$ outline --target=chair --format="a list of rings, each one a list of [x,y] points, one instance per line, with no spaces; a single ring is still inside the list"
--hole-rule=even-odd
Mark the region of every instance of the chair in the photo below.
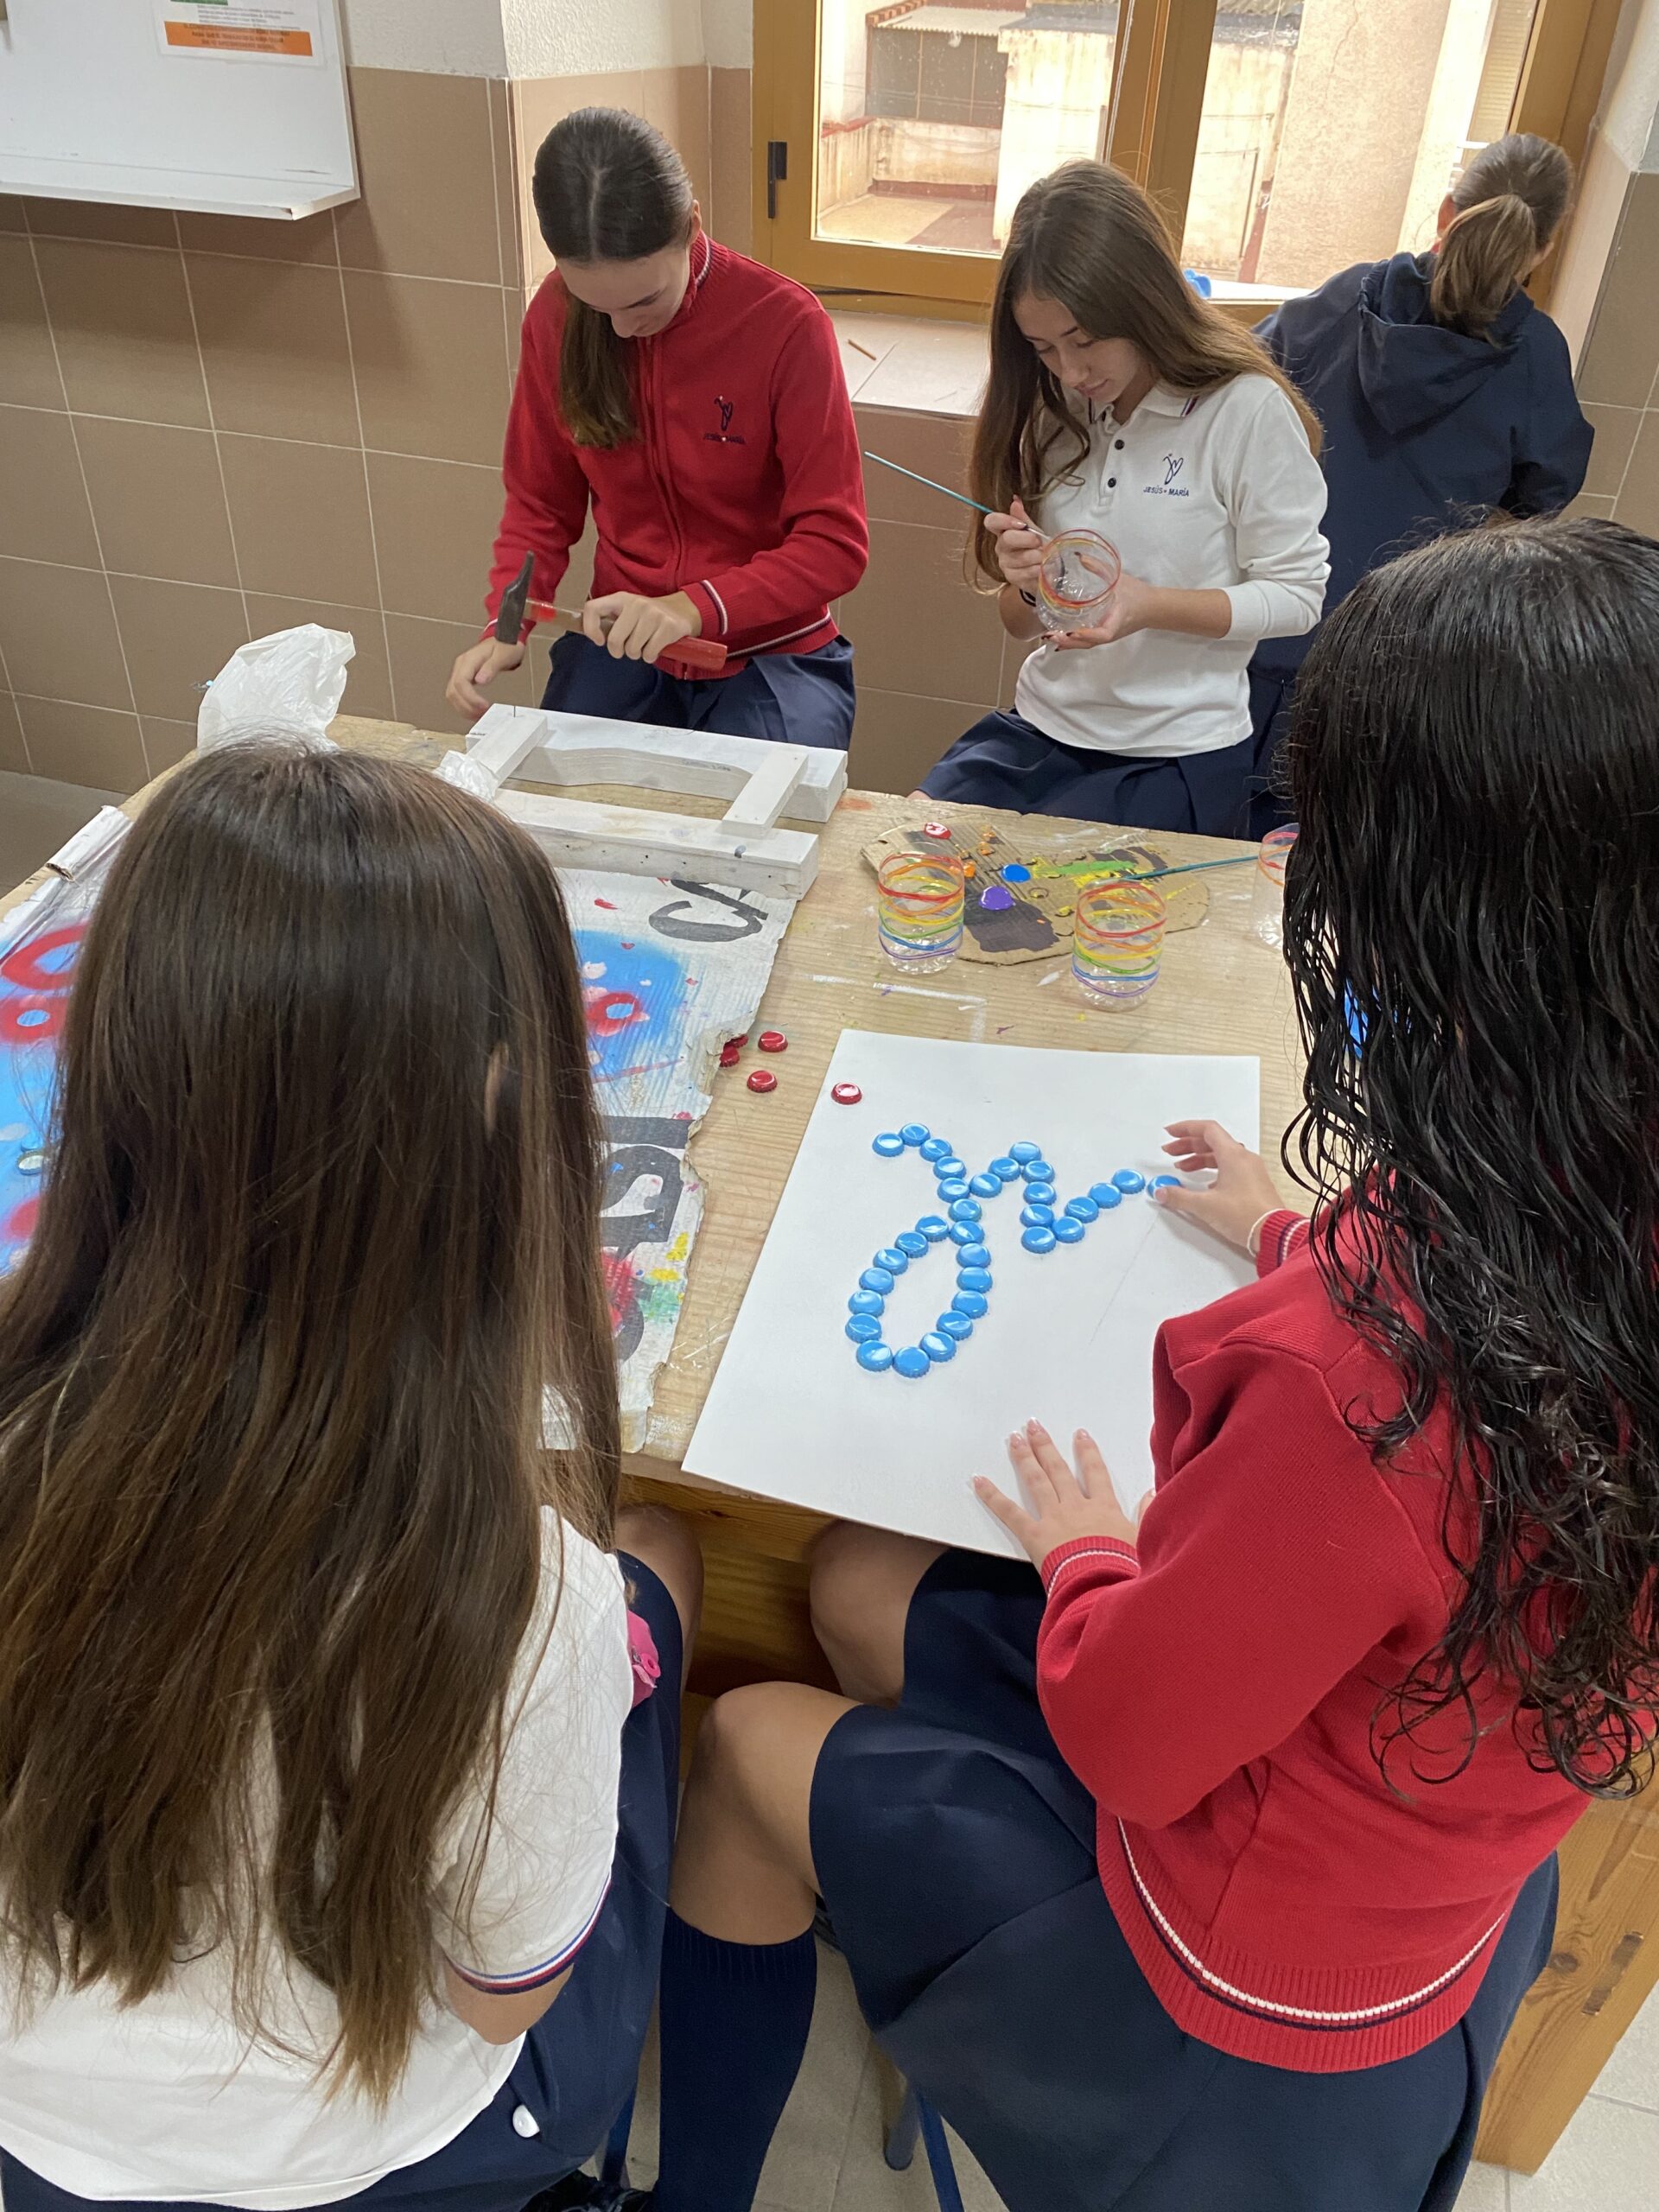
[[[890,2170],[903,2171],[911,2166],[918,2134],[925,2152],[940,2212],[965,2212],[944,2128],[938,2115],[912,2084],[906,2082],[901,2107],[886,2143],[884,2156]]]

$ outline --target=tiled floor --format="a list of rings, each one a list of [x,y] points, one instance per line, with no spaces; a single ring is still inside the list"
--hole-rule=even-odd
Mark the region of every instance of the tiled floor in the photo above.
[[[35,871],[105,804],[120,804],[119,796],[21,773],[0,772],[0,896]]]
[[[882,2159],[881,2145],[897,2105],[896,2077],[864,2030],[843,1961],[820,1947],[818,2000],[806,2059],[762,2177],[756,2212],[932,2212],[935,2201],[921,2152],[907,2173],[892,2173]],[[1477,2165],[1465,2185],[1457,2212],[1655,2212],[1659,2204],[1659,1993],[1654,1995],[1540,2174],[1524,2177]],[[654,2178],[657,2164],[656,2051],[646,2054],[629,2162],[636,2186]],[[958,2139],[951,2139],[967,2212],[1001,2212],[1001,2201]]]

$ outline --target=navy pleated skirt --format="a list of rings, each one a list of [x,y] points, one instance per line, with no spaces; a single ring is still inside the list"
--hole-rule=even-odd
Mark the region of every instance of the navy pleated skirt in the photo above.
[[[927,795],[940,800],[1146,829],[1220,836],[1243,836],[1247,832],[1254,741],[1248,737],[1234,747],[1189,755],[1152,758],[1122,755],[1070,747],[1052,739],[1011,709],[985,715],[944,753],[920,786]]]
[[[561,636],[552,649],[550,677],[541,704],[547,709],[845,751],[850,741],[855,705],[852,645],[841,637],[810,653],[758,655],[731,677],[680,679],[642,661],[617,658],[574,630]]]
[[[1176,2029],[1145,1982],[1108,1905],[1096,1870],[1094,1803],[1059,1759],[1036,1701],[1035,1648],[1044,1597],[1035,1572],[1019,1563],[948,1552],[923,1578],[906,1624],[906,1689],[896,1712],[861,1707],[835,1726],[820,1756],[810,1812],[813,1850],[827,1910],[872,2029],[896,2065],[960,2132],[1013,2212],[1450,2212],[1471,2156],[1484,2085],[1525,1992],[1546,1962],[1554,1929],[1557,1877],[1553,1857],[1527,1884],[1464,2021],[1414,2056],[1344,2075],[1302,2074],[1226,2056]]]
[[[342,2201],[365,2212],[516,2212],[601,2149],[633,2089],[658,1985],[678,1791],[682,1636],[677,1613],[665,1586],[647,1567],[623,1554],[631,1606],[650,1626],[662,1667],[659,1685],[625,1722],[618,1843],[609,1896],[563,1992],[526,2037],[512,2075],[490,2105],[443,2148]],[[6,2212],[156,2212],[155,2201],[82,2200],[53,2185],[0,2152],[0,2190]],[[270,2173],[250,2185],[276,2187],[285,2177]],[[181,2205],[179,2212],[213,2212],[213,2209]]]

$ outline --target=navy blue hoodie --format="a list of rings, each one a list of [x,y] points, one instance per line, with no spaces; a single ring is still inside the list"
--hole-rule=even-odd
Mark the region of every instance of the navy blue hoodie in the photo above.
[[[1519,291],[1480,339],[1436,324],[1428,309],[1433,256],[1401,256],[1346,270],[1308,296],[1286,302],[1256,332],[1320,417],[1329,499],[1323,526],[1332,550],[1327,614],[1370,568],[1449,529],[1468,526],[1495,508],[1522,516],[1552,512],[1567,504],[1582,487],[1593,435],[1576,402],[1567,344],[1554,322]],[[1251,665],[1265,676],[1283,675],[1299,667],[1315,632],[1262,642]]]

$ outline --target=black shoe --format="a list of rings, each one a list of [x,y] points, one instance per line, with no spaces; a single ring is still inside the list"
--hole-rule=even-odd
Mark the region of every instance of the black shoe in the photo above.
[[[588,2212],[588,2208],[604,2207],[613,2202],[595,2178],[579,2170],[535,2196],[524,2209],[524,2212]]]

